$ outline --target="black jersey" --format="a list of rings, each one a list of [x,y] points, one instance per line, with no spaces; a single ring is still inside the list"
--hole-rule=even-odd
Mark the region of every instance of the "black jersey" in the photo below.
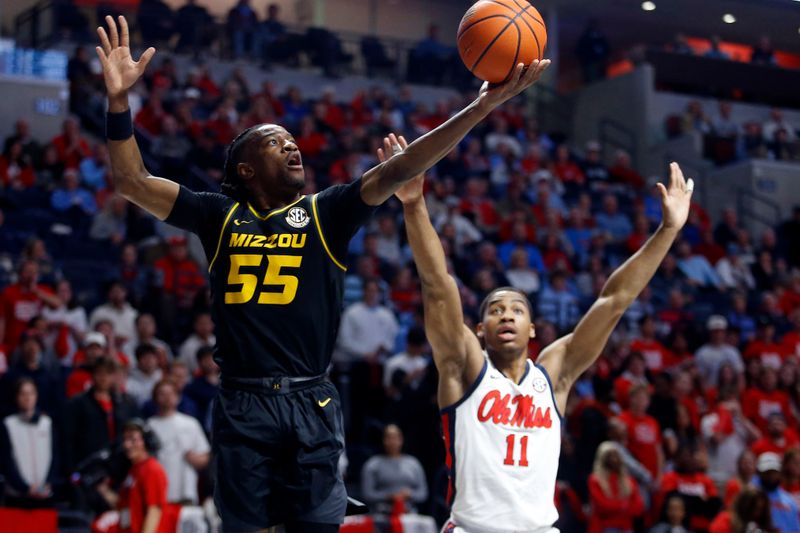
[[[342,312],[343,284],[346,268],[343,262],[350,238],[374,211],[360,198],[361,179],[349,184],[334,186],[315,195],[303,196],[289,206],[260,213],[250,204],[241,204],[224,195],[213,193],[195,193],[183,187],[166,222],[198,234],[208,257],[213,316],[216,326],[217,343],[215,359],[225,375],[236,377],[310,376],[322,374],[330,363]]]

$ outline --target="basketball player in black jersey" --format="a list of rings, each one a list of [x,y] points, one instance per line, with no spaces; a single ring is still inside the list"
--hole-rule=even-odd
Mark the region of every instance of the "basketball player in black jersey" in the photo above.
[[[136,62],[130,55],[127,21],[106,16],[107,29],[98,28],[101,46],[97,47],[108,96],[107,135],[115,188],[126,198],[166,222],[198,234],[208,257],[213,316],[218,327],[215,359],[222,370],[222,386],[213,413],[215,500],[226,531],[249,532],[284,523],[288,532],[337,532],[346,508],[346,492],[336,467],[344,446],[341,414],[337,392],[326,376],[341,316],[347,242],[373,211],[407,181],[440,161],[487,113],[537,81],[550,61],[537,62],[527,69],[520,64],[509,81],[496,87],[483,86],[476,100],[444,124],[410,144],[408,148],[349,183],[308,196],[301,195],[305,183],[302,159],[292,135],[278,124],[264,124],[245,130],[229,145],[221,193],[196,193],[171,181],[148,174],[133,135],[127,92],[143,73],[156,50],[149,47]],[[397,148],[400,139],[391,137]]]

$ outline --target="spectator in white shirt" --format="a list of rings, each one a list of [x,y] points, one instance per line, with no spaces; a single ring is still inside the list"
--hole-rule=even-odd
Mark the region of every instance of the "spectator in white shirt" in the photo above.
[[[0,460],[5,466],[6,486],[11,506],[22,505],[29,507],[47,506],[52,493],[52,483],[55,473],[53,427],[51,419],[36,409],[38,392],[34,381],[28,378],[22,378],[14,384],[14,395],[17,413],[5,418],[0,428]]]
[[[716,263],[715,268],[720,279],[723,287],[727,289],[746,289],[751,290],[755,288],[755,281],[750,268],[743,260],[741,256],[739,247],[732,243],[728,245],[726,255]]]
[[[727,321],[722,315],[711,315],[707,321],[707,328],[709,332],[709,342],[702,346],[695,354],[695,362],[705,383],[711,386],[716,386],[720,368],[723,364],[727,363],[733,366],[734,370],[738,373],[744,372],[744,364],[739,350],[726,342],[728,325]]]
[[[161,445],[156,457],[166,472],[168,480],[167,500],[172,503],[198,505],[198,472],[207,467],[210,459],[210,445],[200,425],[195,418],[178,412],[179,394],[177,386],[170,380],[162,380],[157,383],[153,391],[153,399],[158,409],[158,414],[147,421],[156,434]]]
[[[158,365],[158,355],[157,350],[154,346],[146,344],[141,344],[135,349],[136,367],[131,370],[126,383],[126,392],[135,399],[138,407],[141,408],[147,400],[151,398],[154,386],[162,379],[162,372]]]
[[[149,344],[154,346],[159,353],[159,360],[161,364],[165,364],[172,360],[173,357],[171,349],[166,342],[156,337],[156,323],[152,314],[145,313],[138,316],[135,321],[135,326],[136,332],[134,338],[130,339],[124,346],[123,352],[131,358],[134,354],[137,346],[141,344]]]
[[[115,281],[111,285],[108,291],[108,302],[96,308],[92,313],[90,319],[90,328],[94,329],[95,325],[102,320],[108,320],[113,326],[114,331],[117,337],[117,342],[125,343],[136,337],[135,320],[139,313],[127,302],[127,291],[125,287],[122,283]]]
[[[85,309],[76,303],[73,295],[71,284],[68,280],[61,280],[56,287],[56,293],[62,303],[59,307],[53,308],[46,306],[42,308],[42,315],[50,324],[69,328],[68,341],[69,345],[68,352],[61,360],[63,365],[71,365],[74,354],[79,348],[88,329],[88,321]]]
[[[420,385],[430,364],[430,360],[426,355],[427,344],[424,330],[419,327],[414,327],[409,330],[406,340],[406,350],[393,356],[387,360],[384,366],[383,383],[387,396],[398,400],[402,390],[407,387],[415,389]]]
[[[198,350],[202,347],[213,347],[216,343],[216,338],[214,334],[214,324],[209,313],[200,313],[195,317],[194,324],[194,333],[187,338],[182,344],[179,349],[178,360],[186,364],[190,371],[190,373],[194,375],[198,367],[197,356]]]
[[[400,239],[395,221],[390,215],[383,215],[378,220],[377,242],[376,251],[379,258],[396,267],[400,264],[402,256],[400,244]]]
[[[789,142],[793,142],[796,138],[796,132],[794,127],[784,119],[782,110],[778,108],[772,108],[770,115],[770,120],[765,123],[763,129],[763,135],[765,140],[769,143],[774,142],[776,133],[780,130],[785,130],[787,134],[786,139]]]
[[[338,349],[336,354],[338,361],[344,363],[365,360],[373,362],[379,360],[381,356],[392,351],[398,330],[398,325],[395,317],[391,310],[380,303],[380,288],[376,279],[370,279],[365,282],[363,301],[352,305],[343,312],[337,345]]]

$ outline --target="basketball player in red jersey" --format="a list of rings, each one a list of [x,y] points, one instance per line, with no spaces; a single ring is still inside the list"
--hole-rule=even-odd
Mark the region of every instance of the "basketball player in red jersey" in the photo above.
[[[530,304],[524,293],[508,286],[491,291],[480,306],[480,322],[475,333],[463,325],[462,306],[456,284],[447,271],[444,252],[429,217],[422,194],[423,182],[421,175],[395,193],[402,202],[409,242],[422,281],[426,331],[439,373],[438,400],[441,409],[450,478],[451,518],[444,531],[448,533],[499,533],[508,531],[538,533],[550,531],[558,515],[553,501],[561,440],[561,419],[571,387],[581,374],[595,361],[621,316],[650,280],[688,217],[694,180],[686,181],[677,163],[671,163],[668,188],[660,184],[663,222],[649,240],[610,276],[598,299],[571,333],[557,340],[543,351],[534,365],[528,358],[528,341],[535,336]],[[388,138],[380,155],[402,151],[403,145],[392,146]]]

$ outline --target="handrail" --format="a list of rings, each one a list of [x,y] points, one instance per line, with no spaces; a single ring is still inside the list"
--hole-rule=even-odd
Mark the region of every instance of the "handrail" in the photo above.
[[[36,49],[48,45],[51,41],[56,29],[54,26],[55,6],[53,0],[40,0],[40,1],[17,15],[14,20],[14,36],[17,43],[22,46]],[[44,30],[45,22],[44,17],[50,14],[50,24],[49,31]]]
[[[631,156],[634,165],[638,164],[638,152],[636,140],[636,136],[631,129],[617,121],[608,117],[604,117],[598,122],[599,141],[604,149],[608,144],[627,151]],[[620,140],[614,137],[618,135],[624,138]]]
[[[736,187],[737,207],[737,211],[740,217],[748,218],[761,223],[769,227],[773,227],[781,221],[781,210],[779,205],[769,198],[756,192],[750,188]],[[756,212],[755,207],[751,208],[747,206],[746,199],[749,199],[751,204],[760,204],[772,210],[774,216],[771,219]]]

